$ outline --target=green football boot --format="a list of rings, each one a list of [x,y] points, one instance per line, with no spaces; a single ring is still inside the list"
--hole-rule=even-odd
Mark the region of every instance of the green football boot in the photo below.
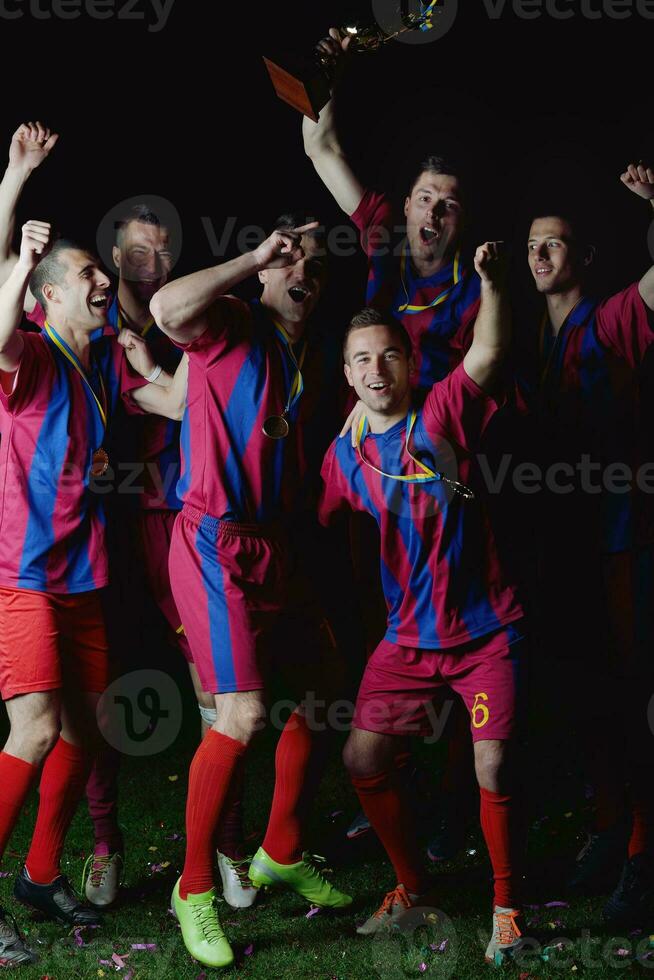
[[[294,891],[316,906],[327,908],[341,908],[351,905],[352,897],[338,890],[315,868],[312,859],[320,859],[305,852],[301,861],[290,865],[276,863],[262,848],[258,849],[251,862],[249,873],[250,880],[255,887],[286,887]]]
[[[203,894],[188,894],[186,901],[179,896],[179,879],[172,893],[172,909],[180,924],[185,946],[192,957],[204,965],[215,968],[230,966],[234,960],[234,953],[222,929],[218,916],[215,902],[216,894],[214,887]]]

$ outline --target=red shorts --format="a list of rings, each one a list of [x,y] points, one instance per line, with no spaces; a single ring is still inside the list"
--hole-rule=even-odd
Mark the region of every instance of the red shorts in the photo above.
[[[101,693],[106,689],[109,679],[108,645],[98,592],[64,595],[0,587],[0,693],[4,701],[22,694],[58,689],[69,684],[83,691]]]
[[[139,514],[138,523],[147,582],[156,604],[166,621],[176,644],[188,662],[193,662],[188,641],[172,592],[169,569],[169,555],[174,525],[179,511],[169,510],[142,510]]]
[[[526,639],[520,621],[466,645],[446,650],[429,650],[404,647],[382,640],[368,661],[358,694],[353,723],[353,727],[382,734],[427,736],[435,740],[439,738],[449,715],[447,708],[447,689],[460,695],[470,715],[473,741],[492,739],[507,740],[515,731],[526,657]]]
[[[183,622],[194,662],[204,690],[213,694],[263,689],[264,677],[268,634],[285,604],[287,577],[287,546],[283,536],[256,525],[245,525],[216,519],[185,506],[175,524],[170,551],[170,574],[174,598]]]

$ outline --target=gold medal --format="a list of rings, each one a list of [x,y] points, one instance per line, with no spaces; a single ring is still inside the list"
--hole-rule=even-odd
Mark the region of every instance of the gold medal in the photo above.
[[[286,438],[290,431],[287,419],[283,416],[271,416],[266,418],[263,423],[262,428],[263,433],[268,437],[275,440]]]
[[[100,446],[93,454],[92,459],[92,463],[90,471],[91,477],[98,478],[102,476],[107,472],[109,465],[109,457],[106,451]]]

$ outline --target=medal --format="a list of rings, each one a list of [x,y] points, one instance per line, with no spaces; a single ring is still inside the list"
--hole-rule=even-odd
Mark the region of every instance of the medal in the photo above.
[[[455,493],[466,499],[474,499],[475,495],[473,491],[464,484],[451,479],[441,472],[432,470],[413,455],[409,447],[409,442],[417,417],[416,411],[412,410],[408,417],[406,432],[405,449],[408,456],[416,465],[420,471],[409,474],[393,474],[387,473],[376,467],[367,460],[363,452],[364,431],[368,421],[365,415],[361,417],[356,434],[356,450],[362,463],[382,476],[401,482],[410,483],[421,483],[435,481],[443,482],[447,486]]]
[[[290,429],[289,424],[284,415],[279,416],[270,416],[265,419],[262,426],[262,430],[265,435],[272,439],[282,439],[288,436]]]
[[[262,432],[269,438],[277,440],[286,438],[289,434],[290,430],[288,419],[289,413],[299,399],[303,391],[303,379],[301,370],[308,346],[305,342],[298,362],[292,347],[290,338],[287,332],[281,324],[273,320],[277,335],[277,342],[281,349],[287,353],[296,371],[295,377],[293,379],[286,405],[281,415],[273,415],[266,418],[262,425]]]
[[[106,451],[100,446],[93,454],[90,472],[91,476],[95,478],[101,477],[107,472],[109,465],[109,457]]]

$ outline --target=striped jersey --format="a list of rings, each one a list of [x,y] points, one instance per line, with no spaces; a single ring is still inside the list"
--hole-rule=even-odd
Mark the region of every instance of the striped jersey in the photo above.
[[[266,418],[282,416],[297,372],[283,342],[279,340],[269,314],[259,302],[246,303],[232,296],[224,296],[210,308],[208,330],[183,348],[190,357],[186,408],[182,424],[181,448],[182,470],[177,492],[184,504],[215,518],[243,523],[267,524],[293,512],[306,470],[305,453],[302,436],[303,422],[308,416],[311,395],[319,383],[310,349],[302,369],[305,391],[289,412],[289,437],[273,440],[262,432]],[[294,347],[296,357],[301,357],[302,342]]]
[[[108,444],[95,399],[79,374],[45,333],[23,332],[24,352],[10,394],[0,392],[0,586],[63,594],[81,593],[107,585],[107,559],[105,549],[105,522],[101,481],[94,492],[90,473],[93,451]],[[92,341],[92,368],[88,378],[96,393],[101,391],[100,375],[104,382],[110,418],[122,395],[145,384],[142,378],[129,371],[123,349],[108,335]]]
[[[398,244],[393,233],[392,209],[389,200],[382,194],[367,189],[352,219],[361,233],[361,242],[368,258],[368,277],[365,303],[383,312],[390,312],[403,323],[412,341],[416,363],[415,387],[425,395],[435,381],[441,380],[462,360],[472,341],[474,322],[480,305],[480,281],[474,269],[468,271],[453,261],[431,277],[421,278],[416,275],[406,251],[406,242]]]
[[[132,497],[136,492],[139,507],[148,510],[180,510],[181,502],[175,493],[180,473],[180,423],[157,415],[145,413],[114,421],[112,461],[116,471],[118,487],[124,482]],[[173,374],[183,354],[154,322],[143,335],[156,360],[168,373]],[[116,294],[107,313],[107,322],[117,336],[120,327],[118,298]],[[45,313],[38,302],[32,312],[27,315],[29,320],[41,327],[45,321]]]
[[[413,459],[473,489],[478,482],[473,457],[485,429],[499,407],[467,375],[461,363],[445,380],[436,383],[430,390],[414,424],[407,453],[407,419],[401,420],[383,434],[372,434],[364,426],[361,447],[365,462],[351,443],[350,435],[335,440],[326,454],[322,470],[324,486],[319,508],[320,522],[328,525],[340,511],[363,511],[373,515],[381,532],[381,578],[388,612],[386,640],[399,645],[429,649],[451,648],[493,631],[523,615],[513,585],[507,581],[500,564],[491,528],[478,494],[471,501],[452,491],[444,480],[405,483],[391,477],[419,472]]]
[[[554,523],[563,534],[568,527],[574,527],[576,536],[583,530],[602,554],[623,551],[654,538],[654,514],[649,495],[638,490],[637,472],[644,459],[651,458],[651,447],[646,442],[651,426],[642,416],[638,371],[654,336],[654,316],[644,304],[636,283],[601,303],[583,297],[571,311],[555,338],[544,322],[538,407],[546,466],[554,460],[569,467],[560,473],[556,482],[570,484],[574,489],[566,494],[548,493],[548,529]]]

